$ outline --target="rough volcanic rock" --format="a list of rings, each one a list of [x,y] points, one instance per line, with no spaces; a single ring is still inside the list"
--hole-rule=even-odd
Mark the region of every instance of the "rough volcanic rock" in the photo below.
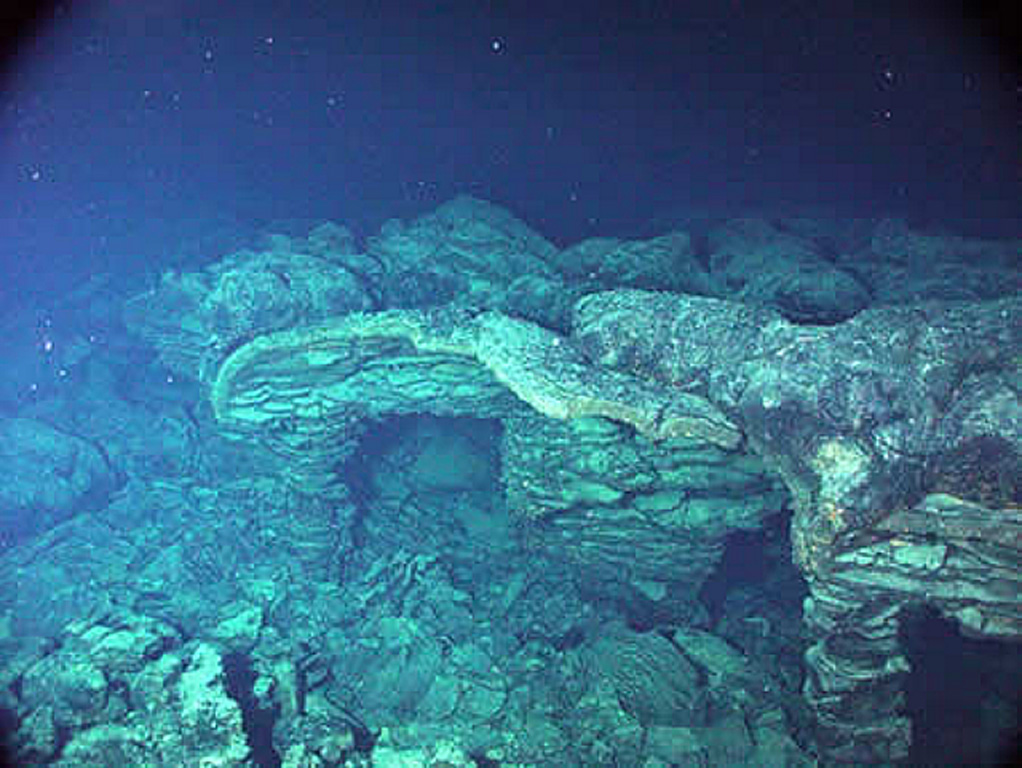
[[[697,725],[706,722],[705,702],[702,698],[699,671],[683,653],[668,639],[656,633],[637,633],[620,628],[605,634],[592,648],[592,664],[607,678],[617,694],[623,710],[631,715],[644,727],[655,725]]]
[[[849,318],[869,304],[869,292],[854,276],[829,260],[813,241],[782,230],[762,219],[735,219],[710,233],[708,240],[708,264],[715,289],[712,295],[774,308],[787,318],[796,322],[830,324]]]
[[[953,301],[978,301],[1005,297],[1022,291],[1022,241],[988,240],[948,235],[926,234],[913,230],[902,220],[888,219],[876,223],[869,242],[839,257],[844,267],[870,288],[874,305],[891,305],[928,300]]]
[[[552,261],[561,273],[571,281],[598,289],[626,287],[696,293],[708,293],[713,287],[705,265],[699,260],[688,234],[683,232],[673,232],[650,240],[630,241],[613,238],[590,238],[556,253]]]
[[[368,239],[367,252],[382,266],[382,308],[419,308],[453,303],[474,309],[491,309],[526,318],[550,328],[565,330],[570,316],[570,306],[584,291],[565,282],[551,264],[557,252],[555,246],[505,209],[463,194],[442,205],[434,211],[407,223],[392,219],[384,224],[379,235]]]
[[[960,292],[950,291],[954,265],[993,253],[1009,270],[1013,252],[881,226],[865,250],[861,230],[843,233],[800,223],[736,219],[693,244],[681,233],[641,242],[591,240],[560,252],[501,208],[463,197],[412,223],[390,222],[362,255],[344,233],[323,232],[320,244],[279,248],[343,268],[357,279],[371,307],[414,307],[362,314],[354,303],[327,317],[196,282],[196,306],[216,295],[246,309],[219,325],[214,312],[182,335],[171,329],[153,336],[163,352],[206,374],[215,413],[227,434],[262,444],[284,459],[297,496],[348,499],[342,469],[369,432],[384,419],[414,414],[484,418],[501,422],[501,471],[508,511],[527,541],[581,566],[598,590],[617,580],[652,602],[699,587],[718,559],[727,532],[756,525],[783,502],[773,471],[794,498],[793,552],[811,587],[804,614],[815,641],[807,654],[806,700],[817,716],[819,742],[829,759],[856,764],[897,760],[908,750],[908,725],[900,709],[905,665],[897,628],[907,606],[927,603],[979,636],[1006,638],[1022,636],[1017,580],[1020,434],[1020,301],[1009,297],[985,303],[935,302],[867,309],[876,296],[882,304],[919,296],[990,297],[1012,292],[1015,283],[969,273]],[[383,679],[407,679],[413,707],[427,700],[414,680],[431,673],[435,641],[400,623],[379,626],[392,641]],[[622,284],[706,293],[727,299],[625,290],[583,297],[569,325],[566,304],[583,292]],[[400,688],[374,680],[365,691],[394,714],[406,705]],[[752,760],[751,739],[724,723],[742,749],[697,752],[731,761]],[[543,720],[525,742],[567,744],[558,726]],[[904,291],[873,269],[880,257],[903,263]],[[657,733],[662,754],[673,754],[669,742],[692,734]]]
[[[97,446],[78,437],[57,430],[39,421],[21,418],[0,419],[0,467],[6,480],[0,489],[0,537],[19,537],[43,531],[68,518],[89,504],[102,504],[116,484],[115,474],[106,457]]]
[[[221,367],[211,395],[223,427],[315,467],[302,483],[318,492],[331,488],[331,469],[357,439],[359,424],[391,413],[463,414],[501,419],[505,425],[503,468],[509,510],[549,547],[561,542],[587,566],[614,570],[653,597],[680,572],[698,584],[718,558],[720,537],[737,527],[753,526],[779,497],[756,463],[736,451],[747,448],[783,479],[795,502],[794,554],[810,585],[805,617],[817,640],[807,655],[806,699],[817,715],[820,741],[835,760],[867,762],[900,757],[908,748],[908,725],[899,708],[904,665],[898,649],[897,624],[904,606],[925,601],[977,634],[1012,638],[1021,634],[1013,566],[1020,554],[1017,524],[1022,413],[1019,403],[1020,299],[983,304],[937,303],[863,311],[850,320],[827,327],[797,325],[770,308],[708,298],[636,291],[618,291],[588,296],[578,303],[570,338],[494,311],[477,314],[452,308],[353,315],[326,324],[263,336],[238,349]],[[671,468],[698,464],[728,480],[706,485],[673,475]],[[991,587],[982,587],[971,553],[981,545]],[[737,504],[723,487],[750,486],[754,504]],[[688,572],[669,559],[680,549],[696,556]],[[964,583],[974,584],[966,595],[947,585]],[[951,500],[935,509],[940,492]]]
[[[811,586],[804,617],[819,639],[806,655],[810,673],[805,695],[817,714],[821,742],[832,759],[856,764],[902,758],[908,752],[908,722],[901,714],[900,685],[907,668],[899,651],[898,622],[906,605],[928,603],[974,634],[1001,638],[1022,636],[1022,608],[1018,601],[1017,563],[1022,554],[1018,508],[1022,502],[1022,404],[1019,385],[1022,342],[1022,298],[979,303],[929,303],[868,311],[831,328],[796,327],[771,311],[700,298],[624,291],[589,296],[576,307],[575,339],[591,359],[705,396],[739,425],[752,450],[780,473],[794,497],[796,510],[792,531],[794,555]]]
[[[20,755],[39,764],[62,766],[97,765],[219,765],[234,768],[251,768],[250,753],[238,703],[228,693],[223,657],[213,646],[201,642],[185,644],[175,628],[149,617],[119,610],[99,619],[74,622],[61,631],[58,643],[38,648],[38,657],[16,681],[11,706],[21,722],[16,736]]]
[[[374,275],[380,268],[368,258],[349,252],[346,238],[331,236],[321,228],[314,231],[307,242],[284,237],[272,238],[270,251],[239,251],[195,273],[166,272],[157,287],[131,299],[125,306],[124,317],[127,327],[156,348],[164,365],[178,375],[201,380],[227,352],[256,335],[374,306]],[[333,244],[341,250],[332,252],[327,249]]]
[[[389,414],[420,413],[498,417],[518,407],[511,393],[541,413],[557,419],[602,416],[627,423],[647,437],[698,436],[725,448],[735,447],[740,437],[732,425],[702,398],[668,390],[621,373],[588,364],[564,337],[535,325],[490,311],[477,316],[450,307],[428,311],[400,310],[347,316],[326,324],[263,336],[236,350],[222,365],[210,393],[215,412],[223,427],[240,436],[250,435],[296,462],[295,478],[308,493],[328,490],[337,464],[351,452],[366,420]]]
[[[726,536],[736,530],[758,528],[765,516],[779,511],[788,495],[778,480],[757,458],[698,439],[678,437],[655,441],[633,433],[629,426],[603,418],[580,418],[567,421],[549,419],[533,412],[525,411],[505,418],[502,445],[504,488],[509,512],[519,525],[527,527],[530,542],[554,556],[569,558],[605,593],[631,589],[630,600],[656,602],[666,597],[693,600],[720,558]]]
[[[492,307],[494,299],[523,274],[554,278],[554,273],[546,262],[557,252],[555,246],[505,209],[479,199],[461,195],[444,204],[434,211],[405,224],[393,219],[384,225],[379,236],[369,239],[368,252],[383,264],[387,273],[387,307],[410,307],[436,305],[466,298],[478,306]]]

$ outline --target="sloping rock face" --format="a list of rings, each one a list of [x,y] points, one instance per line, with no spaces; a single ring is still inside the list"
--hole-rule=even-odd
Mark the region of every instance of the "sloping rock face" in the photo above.
[[[588,297],[577,306],[575,338],[592,359],[705,396],[740,426],[751,447],[782,475],[796,502],[792,532],[794,557],[810,583],[804,617],[819,639],[808,651],[805,695],[817,715],[821,742],[832,759],[855,764],[903,758],[908,752],[911,725],[901,714],[903,677],[909,669],[898,644],[898,624],[906,608],[923,602],[958,622],[966,632],[986,637],[1022,637],[1019,560],[1022,549],[1022,403],[1018,389],[1022,376],[1022,299],[1013,298],[979,304],[937,303],[868,311],[829,329],[794,326],[771,312],[695,298],[636,292],[617,292]]]
[[[0,418],[0,463],[7,472],[0,493],[0,540],[9,538],[13,540],[43,531],[70,517],[83,505],[103,505],[117,484],[116,474],[103,452],[94,444],[35,420],[22,418]]]

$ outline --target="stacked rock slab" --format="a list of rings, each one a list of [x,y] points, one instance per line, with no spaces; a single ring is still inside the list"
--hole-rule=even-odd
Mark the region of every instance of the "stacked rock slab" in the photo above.
[[[781,509],[787,496],[778,478],[754,455],[721,447],[701,438],[676,437],[655,441],[636,434],[628,425],[602,418],[554,419],[526,410],[504,419],[501,450],[504,487],[508,507],[532,546],[575,563],[601,594],[624,594],[632,602],[643,598],[693,602],[706,579],[719,562],[727,535],[736,530],[761,528],[765,517]]]
[[[764,515],[779,508],[783,493],[758,462],[735,452],[740,433],[707,400],[587,362],[565,336],[492,311],[477,315],[447,308],[348,315],[330,323],[262,336],[234,352],[222,366],[212,388],[212,403],[222,426],[237,437],[257,440],[286,459],[294,488],[306,494],[343,496],[345,489],[337,470],[375,420],[394,414],[468,415],[503,421],[502,468],[507,509],[521,527],[540,531],[532,543],[583,566],[592,579],[661,597],[673,585],[675,595],[692,597],[719,561],[725,536],[734,528],[757,528]]]
[[[515,412],[522,400],[541,414],[555,418],[603,417],[626,423],[648,438],[700,437],[723,447],[734,447],[740,438],[736,428],[702,397],[672,392],[629,375],[589,364],[562,336],[533,324],[492,312],[474,315],[457,309],[432,310],[393,310],[379,313],[347,315],[327,323],[262,336],[236,350],[224,361],[210,390],[214,410],[222,426],[238,437],[256,437],[277,453],[295,461],[297,485],[308,493],[324,493],[339,482],[333,471],[351,449],[364,422],[392,414],[420,413],[498,417]]]
[[[793,326],[770,310],[701,298],[628,291],[589,296],[576,306],[575,341],[592,360],[704,396],[740,427],[753,450],[780,473],[795,499],[792,551],[811,588],[803,614],[816,639],[806,655],[808,675],[803,694],[817,715],[819,743],[832,763],[880,764],[906,757],[911,739],[909,722],[903,714],[903,681],[909,667],[899,648],[898,627],[907,607],[928,604],[977,637],[1022,638],[1019,563],[1022,552],[1022,401],[1022,298],[976,303],[935,303],[868,311],[834,327]]]

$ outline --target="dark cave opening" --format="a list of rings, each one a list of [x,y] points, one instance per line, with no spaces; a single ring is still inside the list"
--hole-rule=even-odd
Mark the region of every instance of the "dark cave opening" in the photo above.
[[[907,712],[912,719],[913,739],[908,765],[918,768],[1006,768],[1020,765],[1020,719],[1022,715],[1022,656],[1019,645],[990,639],[969,638],[962,634],[955,623],[942,617],[930,609],[921,609],[906,618],[902,630],[902,643],[912,667],[906,683]]]
[[[794,569],[789,560],[787,540],[790,515],[776,514],[764,519],[762,527],[752,530],[738,530],[728,534],[724,542],[724,550],[720,560],[710,577],[704,583],[699,594],[700,601],[709,613],[712,622],[716,622],[722,615],[728,595],[735,589],[752,585],[765,585],[783,569]]]
[[[273,728],[278,715],[277,708],[265,708],[261,707],[253,692],[256,675],[251,659],[247,654],[232,651],[224,656],[225,686],[228,694],[239,704],[242,714],[243,726],[252,755],[252,761],[259,768],[281,768],[282,761],[273,744]]]
[[[457,493],[471,490],[485,494],[492,500],[498,500],[501,457],[499,443],[502,428],[500,420],[470,416],[438,416],[430,414],[397,414],[380,419],[360,438],[357,448],[337,469],[356,511],[351,524],[351,539],[356,551],[364,549],[371,535],[370,518],[376,509],[381,490],[388,480],[388,473],[401,475],[410,488],[424,497],[453,498]],[[457,478],[466,462],[459,459],[458,449],[468,451],[489,466],[483,484],[470,488],[458,484]],[[423,462],[410,467],[407,462],[416,455],[428,454],[439,446],[440,454],[448,446],[450,462],[446,467],[436,462],[425,470]],[[494,503],[494,511],[502,510],[502,503]]]
[[[0,768],[13,768],[14,764],[13,759],[13,738],[18,726],[18,720],[16,714],[13,710],[0,706]]]

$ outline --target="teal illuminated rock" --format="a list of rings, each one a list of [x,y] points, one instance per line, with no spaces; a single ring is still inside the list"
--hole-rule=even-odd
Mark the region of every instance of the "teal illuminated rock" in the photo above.
[[[739,430],[708,401],[590,363],[580,354],[570,339],[532,323],[490,311],[476,315],[451,307],[432,310],[401,310],[351,314],[322,324],[261,336],[232,353],[221,366],[210,391],[214,411],[223,428],[238,436],[251,436],[293,461],[300,486],[318,493],[330,487],[332,467],[352,450],[364,420],[395,414],[419,413],[500,417],[524,405],[556,420],[600,416],[631,425],[646,438],[699,437],[729,449],[740,441]]]

